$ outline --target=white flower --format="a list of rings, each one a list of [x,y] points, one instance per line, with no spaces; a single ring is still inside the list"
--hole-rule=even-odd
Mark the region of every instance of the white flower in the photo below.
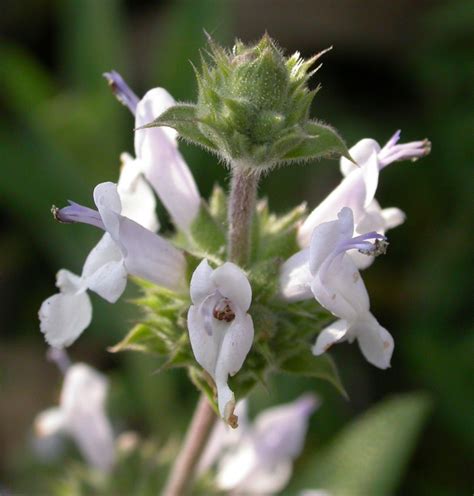
[[[134,164],[137,170],[143,173],[170,214],[176,226],[184,232],[188,231],[191,224],[199,210],[201,199],[192,174],[177,147],[177,134],[175,130],[167,127],[161,127],[138,129],[150,123],[166,110],[176,103],[172,96],[162,88],[155,88],[147,92],[140,101],[117,72],[112,72],[104,74],[118,99],[128,107],[135,116],[135,151],[136,157]]]
[[[377,142],[372,139],[364,139],[360,141],[350,149],[350,153],[356,162],[357,166],[344,157],[341,158],[340,167],[344,178],[338,186],[315,208],[300,227],[298,234],[298,240],[301,247],[305,248],[309,246],[313,230],[317,225],[336,219],[337,213],[344,207],[349,207],[353,210],[355,227],[354,234],[362,234],[369,231],[376,231],[382,234],[404,222],[405,214],[397,208],[382,209],[374,197],[377,189],[380,170],[395,161],[408,160],[415,160],[428,154],[431,146],[430,142],[426,140],[397,145],[400,135],[398,130],[382,149]],[[363,257],[356,253],[351,253],[359,269],[366,268],[372,263],[374,257]]]
[[[318,406],[319,402],[313,394],[305,394],[294,402],[265,410],[255,419],[253,425],[249,426],[238,441],[229,447],[218,463],[216,481],[219,488],[237,495],[269,495],[281,491],[286,485],[291,477],[293,461],[302,451],[308,427],[308,421],[310,416]]]
[[[176,291],[186,291],[185,270],[186,264],[183,254],[166,240],[129,218],[121,215],[121,202],[115,183],[101,183],[94,189],[94,198],[98,211],[73,203],[69,206],[57,211],[55,216],[63,222],[85,222],[107,231],[87,257],[80,277],[64,269],[58,272],[56,284],[61,291],[43,302],[39,312],[40,328],[49,344],[55,347],[69,346],[91,322],[92,308],[86,290],[92,290],[111,303],[116,302],[125,289],[128,274],[137,276]],[[151,224],[155,224],[151,215],[143,210],[143,217]]]
[[[223,418],[230,424],[236,423],[236,419],[233,413],[235,405],[235,398],[227,383],[229,375],[233,376],[239,371],[252,345],[254,334],[252,318],[247,313],[251,303],[252,293],[247,277],[241,269],[229,261],[213,271],[206,260],[203,260],[196,269],[191,279],[190,290],[192,302],[188,315],[188,327],[191,346],[197,362],[210,374],[216,383],[219,410]]]
[[[85,459],[90,465],[106,473],[112,469],[115,458],[114,436],[110,422],[105,411],[105,404],[108,387],[107,379],[88,365],[81,363],[70,366],[66,372],[62,388],[59,407],[49,409],[39,414],[35,420],[35,429],[38,436],[52,436],[58,433],[63,433],[69,436],[74,440]]]
[[[121,200],[122,208],[121,214],[136,222],[151,231],[156,232],[160,227],[156,212],[156,200],[152,190],[133,158],[127,153],[122,153],[120,157],[122,164],[119,179],[117,183],[117,191]]]
[[[384,369],[390,366],[390,360],[394,346],[393,339],[386,329],[380,326],[370,311],[369,297],[363,281],[353,259],[345,252],[355,249],[374,256],[384,250],[383,236],[373,232],[353,237],[354,227],[352,210],[346,207],[338,213],[338,220],[323,223],[314,229],[310,247],[294,255],[283,264],[280,279],[282,296],[291,301],[308,298],[312,293],[318,302],[339,319],[321,332],[313,348],[313,354],[318,355],[324,353],[336,342],[358,340],[359,346],[366,359],[375,366]]]

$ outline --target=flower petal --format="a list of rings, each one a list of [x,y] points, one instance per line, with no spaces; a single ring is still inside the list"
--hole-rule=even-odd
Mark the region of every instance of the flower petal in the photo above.
[[[187,326],[188,327],[190,343],[197,362],[214,378],[217,359],[220,341],[217,340],[215,334],[210,335],[206,332],[204,327],[203,316],[201,315],[197,306],[192,305],[188,311]]]
[[[123,249],[125,264],[128,273],[145,279],[174,291],[182,292],[187,290],[187,285],[185,280],[186,262],[184,255],[167,240],[125,217],[119,216],[119,242]]]
[[[61,293],[70,294],[74,294],[82,291],[85,287],[84,283],[82,278],[65,269],[58,270],[56,277],[56,285],[60,290]]]
[[[386,208],[381,211],[381,214],[385,222],[385,228],[386,230],[394,228],[400,225],[405,221],[406,217],[405,213],[401,210],[395,207]]]
[[[377,157],[377,153],[374,151],[370,156],[366,162],[362,167],[362,174],[365,185],[365,197],[363,205],[366,208],[371,202],[374,198],[378,186],[379,172],[379,163]]]
[[[354,231],[354,219],[352,210],[346,207],[341,209],[338,215],[338,220],[322,223],[315,228],[311,238],[311,243],[309,253],[309,264],[310,270],[313,275],[317,273],[323,263],[336,248],[338,244],[345,240],[351,239]]]
[[[38,437],[44,437],[51,436],[63,431],[64,427],[64,414],[60,408],[54,407],[55,408],[50,408],[42,412],[36,417],[34,422],[35,432]]]
[[[84,265],[82,275],[88,288],[98,294],[110,303],[115,303],[122,294],[125,289],[127,282],[127,271],[125,270],[122,252],[107,232],[89,254]]]
[[[305,249],[297,253],[288,259],[282,266],[280,272],[280,292],[282,297],[288,301],[298,301],[310,298],[312,297],[311,286],[311,282],[313,278],[309,269],[309,249]]]
[[[365,138],[356,143],[349,151],[350,154],[357,164],[357,166],[352,162],[344,157],[341,157],[340,162],[340,170],[343,176],[346,176],[355,171],[360,167],[363,167],[367,161],[374,154],[372,153],[378,154],[381,149],[379,144],[374,140],[369,138]]]
[[[216,287],[211,278],[213,270],[209,265],[207,259],[203,259],[193,273],[190,283],[190,291],[191,299],[194,304],[199,305],[207,297],[216,291]]]
[[[264,410],[255,420],[253,435],[257,452],[262,459],[270,463],[277,463],[279,460],[288,458],[292,460],[299,456],[303,448],[308,426],[309,418],[320,403],[313,394],[305,394],[293,402]]]
[[[318,273],[312,282],[311,289],[318,302],[337,317],[351,321],[356,320],[359,315],[368,311],[370,306],[369,297],[364,283],[354,263],[349,255],[342,253],[332,263],[324,275],[323,279]]]
[[[122,215],[131,219],[155,233],[159,227],[159,222],[156,213],[156,201],[155,196],[151,188],[142,175],[141,165],[140,161],[133,159],[127,152],[121,155],[122,166],[119,179],[117,185],[117,190],[119,194],[122,206]]]
[[[105,472],[111,471],[115,458],[114,436],[111,425],[105,413],[104,405],[108,387],[107,380],[92,368],[80,363],[70,367],[66,373],[61,396],[61,408],[64,413],[68,432],[73,437],[89,464]]]
[[[94,201],[102,218],[105,228],[110,234],[114,240],[118,241],[119,221],[117,214],[120,214],[122,207],[116,184],[111,182],[106,182],[98,184],[95,188],[93,194],[94,198]]]
[[[345,339],[348,329],[348,325],[347,321],[343,320],[337,320],[322,330],[318,336],[315,344],[312,349],[313,354],[317,356],[322,354],[326,352],[332,345]]]
[[[353,327],[353,331],[357,337],[360,349],[367,361],[379,368],[384,369],[390,367],[390,362],[394,347],[394,340],[388,331],[380,325],[370,312],[367,318],[356,323]]]
[[[274,494],[278,493],[285,488],[291,477],[293,470],[291,461],[287,460],[280,460],[277,464],[273,465],[265,464],[261,464],[256,467],[249,476],[242,481],[236,488],[236,494],[258,495],[262,496]]]
[[[235,405],[234,395],[227,385],[228,375],[234,376],[241,368],[252,346],[254,335],[254,330],[252,318],[247,314],[238,312],[234,319],[225,332],[217,358],[215,373],[215,380],[218,391],[218,400],[219,410],[222,416],[227,420],[232,413]]]
[[[234,304],[238,305],[241,311],[245,313],[249,309],[252,298],[252,290],[246,275],[238,266],[231,262],[227,262],[213,271],[211,278],[213,282],[222,295],[231,300]]]
[[[164,88],[158,87],[148,91],[139,102],[136,109],[135,126],[137,128],[141,127],[150,123],[162,114],[167,109],[176,104],[174,99]],[[172,141],[176,139],[177,133],[174,129],[167,127],[159,127],[168,137]],[[143,137],[143,133],[135,133],[135,148],[136,150],[141,148],[141,141]],[[149,130],[143,130],[146,132]]]
[[[171,215],[176,225],[183,231],[187,231],[199,211],[200,203],[200,196],[193,177],[186,163],[177,148],[176,137],[176,131],[166,127],[157,127],[137,130],[135,134],[135,148],[137,159],[141,160],[141,166],[144,174]],[[138,105],[136,127],[149,123],[175,102],[172,98],[164,89],[159,88],[149,91]]]
[[[84,329],[88,327],[92,318],[92,308],[89,297],[85,292],[73,294],[63,293],[56,294],[50,297],[43,302],[39,310],[40,328],[41,332],[45,334],[45,339],[51,346],[59,348],[68,346],[74,342]]]

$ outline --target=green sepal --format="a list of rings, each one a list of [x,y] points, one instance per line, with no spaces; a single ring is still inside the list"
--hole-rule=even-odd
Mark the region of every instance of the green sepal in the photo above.
[[[291,356],[279,363],[278,367],[281,372],[326,380],[330,383],[347,399],[349,398],[347,393],[342,383],[335,364],[333,360],[329,355],[325,354],[319,356],[315,356],[311,353],[309,345],[302,347]]]
[[[108,348],[109,352],[115,353],[128,350],[143,352],[158,355],[167,355],[169,351],[169,347],[166,343],[166,337],[151,325],[144,323],[139,323],[133,327],[125,337],[125,338],[115,345]]]
[[[303,128],[304,133],[302,142],[283,156],[282,161],[288,163],[294,161],[307,160],[337,155],[341,155],[352,161],[349,152],[344,142],[337,132],[331,126],[315,121],[308,121]]]
[[[200,391],[206,396],[210,404],[217,416],[221,417],[220,416],[216,399],[216,392],[214,387],[210,383],[209,378],[204,370],[200,368],[194,367],[189,367],[188,372],[190,378],[192,382],[197,388]]]
[[[153,121],[137,129],[137,130],[163,126],[174,128],[182,138],[188,141],[211,151],[217,151],[216,147],[201,131],[199,125],[199,120],[196,115],[196,106],[192,104],[179,103],[164,111],[162,114]]]
[[[306,213],[306,204],[301,204],[293,209],[288,213],[282,216],[278,216],[268,213],[264,205],[259,205],[257,212],[261,223],[258,255],[258,259],[265,260],[272,258],[278,258],[284,261],[300,249],[297,242],[297,229],[300,221]]]
[[[266,302],[278,292],[279,282],[279,270],[284,260],[278,256],[273,258],[270,258],[253,265],[249,275],[249,281],[251,285],[254,296],[253,301],[256,303]]]
[[[208,205],[202,200],[199,211],[196,217],[193,221],[190,227],[190,233],[193,241],[203,253],[208,253],[215,254],[221,257],[223,256],[225,249],[226,239],[224,230],[225,226],[219,224],[211,214]]]

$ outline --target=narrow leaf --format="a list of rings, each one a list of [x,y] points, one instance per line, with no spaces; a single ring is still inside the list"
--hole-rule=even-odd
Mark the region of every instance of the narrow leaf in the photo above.
[[[394,494],[410,457],[429,410],[430,402],[424,394],[408,394],[391,398],[374,407],[342,431],[325,451],[308,462],[305,470],[298,478],[298,486],[324,489],[334,496],[375,495],[387,495]]]

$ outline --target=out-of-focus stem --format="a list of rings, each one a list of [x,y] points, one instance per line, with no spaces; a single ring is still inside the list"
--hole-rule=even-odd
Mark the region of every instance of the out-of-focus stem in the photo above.
[[[205,447],[213,426],[217,418],[206,397],[201,395],[188,430],[180,452],[173,466],[166,485],[162,493],[163,496],[184,496],[187,492],[193,482],[195,469],[201,455]]]

